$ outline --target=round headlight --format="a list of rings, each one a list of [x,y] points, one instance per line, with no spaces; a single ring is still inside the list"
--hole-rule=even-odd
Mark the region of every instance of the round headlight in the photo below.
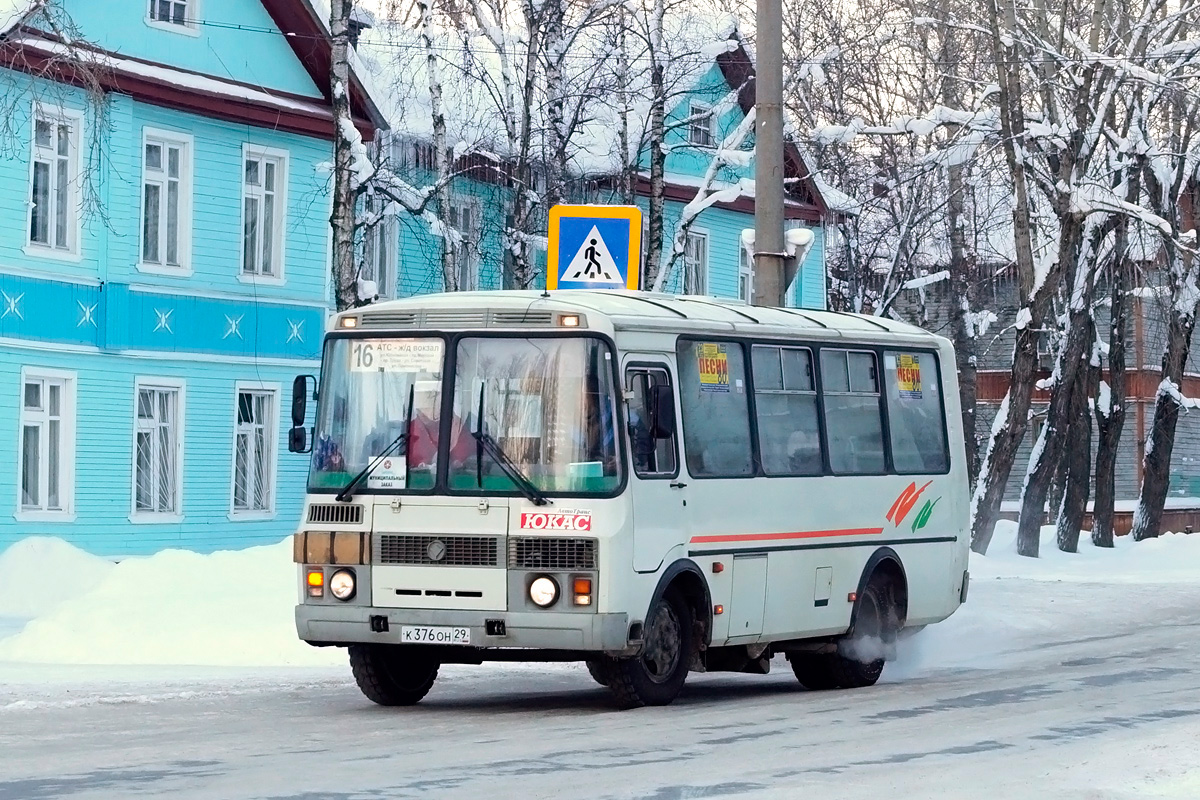
[[[537,578],[531,582],[529,589],[529,595],[531,600],[537,605],[544,608],[553,605],[557,598],[559,589],[555,581],[549,577],[543,576]]]
[[[356,582],[354,573],[350,570],[343,569],[335,572],[330,578],[328,584],[329,591],[337,599],[344,601],[350,600],[354,597],[356,590]]]

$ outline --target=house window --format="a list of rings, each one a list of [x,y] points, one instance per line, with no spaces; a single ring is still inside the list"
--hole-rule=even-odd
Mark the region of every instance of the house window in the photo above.
[[[689,109],[688,129],[689,133],[689,142],[693,145],[701,147],[712,147],[714,142],[712,107],[704,104],[696,103],[691,103]]]
[[[689,232],[686,239],[684,255],[685,268],[683,294],[704,295],[708,293],[708,234],[700,232]]]
[[[367,218],[379,217],[376,222],[365,230],[363,237],[363,257],[360,266],[360,280],[375,282],[378,297],[385,298],[393,296],[395,282],[394,277],[394,265],[396,256],[397,230],[394,217],[383,215],[388,203],[381,198],[369,195],[365,204]]]
[[[744,246],[739,246],[738,299],[743,302],[750,304],[753,300],[753,267],[752,256]]]
[[[195,23],[194,14],[194,0],[149,0],[149,19],[156,22],[187,27],[194,27]]]
[[[282,276],[282,262],[286,196],[286,157],[271,151],[248,148],[244,159],[243,178],[243,275],[249,277],[278,278]]]
[[[26,371],[23,376],[20,422],[19,505],[21,512],[70,513],[73,499],[74,377],[70,373]]]
[[[478,285],[478,249],[477,245],[479,220],[478,208],[470,201],[460,200],[452,203],[450,210],[450,225],[460,236],[458,242],[451,245],[453,261],[458,279],[458,290],[463,291],[474,291]]]
[[[180,513],[179,486],[182,463],[181,431],[180,427],[181,385],[155,385],[138,383],[136,395],[135,458],[134,479],[134,510],[136,514],[176,514]]]
[[[233,479],[233,511],[238,512],[271,511],[273,507],[273,485],[275,414],[275,392],[268,390],[238,390],[236,411]]]
[[[44,113],[40,107],[35,115],[33,137],[29,237],[29,245],[73,254],[76,248],[78,211],[81,201],[77,176],[78,136],[81,118],[74,115]]]
[[[142,265],[177,270],[186,269],[188,262],[191,193],[190,146],[186,140],[148,134],[144,144],[142,211]]]

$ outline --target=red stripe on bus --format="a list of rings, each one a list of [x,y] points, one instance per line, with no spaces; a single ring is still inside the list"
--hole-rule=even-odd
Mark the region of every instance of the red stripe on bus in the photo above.
[[[689,542],[694,544],[705,543],[761,541],[862,535],[878,535],[883,533],[883,527],[876,528],[862,528],[793,532],[722,535],[698,536],[692,538]]]

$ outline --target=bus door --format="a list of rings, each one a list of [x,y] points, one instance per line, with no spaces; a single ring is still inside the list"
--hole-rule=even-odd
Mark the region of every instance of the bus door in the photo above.
[[[623,379],[626,396],[627,434],[632,465],[630,489],[633,506],[633,561],[636,572],[652,572],[657,570],[670,549],[685,541],[687,525],[684,517],[686,484],[680,481],[676,396],[670,364],[661,357],[632,354],[625,357]]]

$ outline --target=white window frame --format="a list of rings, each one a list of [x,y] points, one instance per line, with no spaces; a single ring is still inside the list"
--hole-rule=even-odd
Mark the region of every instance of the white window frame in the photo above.
[[[465,208],[471,213],[471,226],[459,244],[455,246],[452,257],[459,280],[458,291],[474,291],[478,289],[480,277],[480,256],[477,241],[480,230],[480,222],[481,206],[475,197],[455,196],[450,200],[451,211],[458,220],[457,224],[451,220],[451,227],[461,233],[461,210]],[[469,280],[464,283],[462,259],[467,262]]]
[[[230,494],[228,518],[233,521],[246,521],[272,519],[276,516],[276,509],[278,482],[278,461],[280,437],[279,424],[281,385],[276,383],[253,381],[237,381],[235,385],[233,399],[233,424],[230,457]],[[268,507],[264,509],[240,508],[235,507],[237,443],[240,425],[237,419],[241,393],[263,394],[271,396],[270,420],[264,423],[270,450],[266,472],[269,483]]]
[[[152,17],[151,2],[158,4],[159,0],[142,0],[145,10],[144,22],[149,27],[174,33],[196,37],[200,35],[198,20],[200,19],[202,0],[171,0],[172,5],[182,3],[186,7],[184,24],[161,20]]]
[[[136,376],[134,383],[132,416],[133,422],[131,445],[131,487],[129,520],[136,524],[155,524],[181,522],[184,517],[184,457],[186,433],[186,383],[183,379],[164,377]],[[144,390],[173,391],[177,392],[176,416],[175,457],[176,495],[175,510],[171,512],[137,509],[137,457],[138,405],[140,392]]]
[[[363,238],[362,257],[359,268],[359,278],[376,281],[379,299],[390,299],[395,296],[397,284],[397,253],[399,241],[399,232],[395,216],[382,216],[376,225],[364,231]],[[381,203],[384,209],[391,203],[384,198],[376,197],[367,199],[365,206],[369,216],[373,212],[373,203]],[[379,258],[379,240],[383,240],[387,243],[382,264]],[[383,279],[379,279],[382,271]]]
[[[19,394],[16,501],[14,518],[19,521],[70,522],[75,520],[75,476],[77,412],[77,372],[37,367],[22,367]],[[25,385],[30,380],[39,380],[60,385],[59,442],[59,497],[61,509],[44,508],[48,483],[48,445],[44,427],[39,439],[39,489],[43,500],[41,508],[24,508],[22,495],[23,473],[23,439],[25,426],[33,414],[41,416],[37,421],[45,425],[49,420],[48,408],[42,412],[28,412],[25,408]],[[44,390],[42,402],[46,406],[46,394]]]
[[[712,105],[707,104],[696,101],[689,101],[688,130],[688,143],[693,146],[703,148],[714,148],[716,144],[716,139]]]
[[[185,277],[193,273],[191,258],[193,210],[194,172],[193,161],[194,139],[191,135],[147,127],[143,131],[141,156],[142,160],[142,178],[140,192],[138,225],[139,233],[138,269],[146,273]],[[165,162],[159,179],[150,173],[146,161],[146,149],[151,143],[164,147],[164,162],[167,157],[166,148],[173,146],[180,148],[180,159],[178,223],[178,266],[167,265],[165,256],[166,240],[165,203],[167,195],[166,184],[168,180]],[[160,193],[160,263],[145,261],[145,245],[146,185],[152,181],[163,187]]]
[[[81,139],[84,117],[81,111],[61,106],[45,105],[34,100],[30,124],[28,190],[27,196],[28,210],[26,221],[24,253],[30,256],[65,261],[81,261],[80,241],[82,230],[81,220],[82,196]],[[54,212],[48,222],[48,243],[34,241],[32,233],[34,206],[33,190],[35,168],[38,160],[37,125],[39,120],[48,121],[56,125],[67,125],[69,130],[69,152],[67,156],[67,168],[66,247],[60,247],[53,243],[55,237]],[[57,154],[51,154],[51,183],[57,186]],[[50,192],[53,210],[58,209],[53,203],[54,189]],[[51,147],[54,147],[55,137],[52,133]]]
[[[746,246],[739,242],[738,296],[739,300],[747,304],[752,304],[754,297],[754,272],[753,255]],[[746,289],[743,297],[743,285]]]
[[[683,294],[708,295],[710,280],[710,248],[711,238],[707,229],[692,228],[687,231],[685,240],[684,263],[684,271],[681,289]],[[702,239],[704,243],[704,253],[703,264],[696,265],[688,254],[693,239]],[[689,276],[699,281],[699,286],[693,285],[689,287]]]
[[[289,158],[288,151],[275,148],[244,144],[238,173],[241,224],[239,238],[238,277],[241,282],[283,285],[285,281],[285,258],[287,247],[288,178]],[[276,247],[273,253],[275,269],[273,274],[265,275],[260,272],[246,272],[245,252],[246,201],[249,195],[245,181],[246,163],[251,159],[276,161],[275,211],[271,226],[276,238]],[[261,225],[258,232],[259,238],[255,248],[261,253]],[[261,210],[263,193],[257,195]]]

